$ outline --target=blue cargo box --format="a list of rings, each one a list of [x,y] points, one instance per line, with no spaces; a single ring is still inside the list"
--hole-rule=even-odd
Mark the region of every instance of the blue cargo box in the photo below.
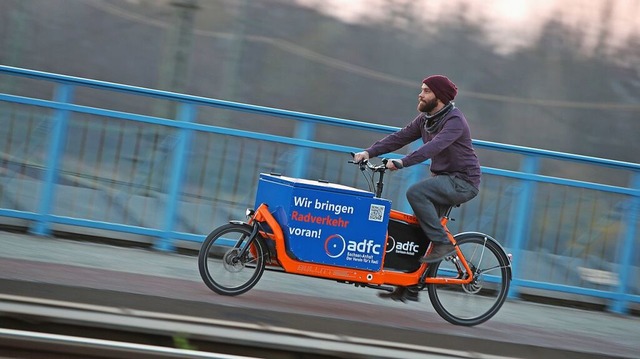
[[[256,198],[256,208],[262,203],[266,203],[283,230],[288,251],[297,259],[301,261],[374,271],[380,270],[385,249],[386,234],[391,206],[391,201],[374,197],[373,193],[355,188],[336,184],[261,173]]]

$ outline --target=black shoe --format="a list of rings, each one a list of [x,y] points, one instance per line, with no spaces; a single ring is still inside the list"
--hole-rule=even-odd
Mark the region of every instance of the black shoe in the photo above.
[[[431,263],[440,261],[451,254],[455,253],[455,247],[449,242],[432,242],[432,248],[431,252],[427,255],[419,259],[419,262],[424,263]]]
[[[379,297],[385,299],[391,299],[397,301],[406,302],[407,300],[416,302],[420,300],[418,296],[419,290],[415,288],[407,287],[397,287],[393,292],[386,292],[377,294]]]

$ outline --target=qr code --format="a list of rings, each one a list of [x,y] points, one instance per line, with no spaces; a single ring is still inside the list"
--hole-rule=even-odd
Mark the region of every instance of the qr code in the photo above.
[[[370,209],[369,216],[369,220],[372,221],[383,222],[385,209],[385,206],[381,205],[371,204]]]

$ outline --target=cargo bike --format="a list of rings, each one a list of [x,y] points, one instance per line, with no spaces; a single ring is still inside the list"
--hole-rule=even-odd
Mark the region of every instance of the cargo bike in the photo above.
[[[511,259],[497,241],[489,235],[477,232],[465,232],[452,235],[447,228],[451,207],[444,211],[441,222],[456,249],[455,253],[436,263],[420,263],[418,259],[430,251],[430,243],[419,227],[415,216],[391,208],[391,202],[382,197],[387,159],[377,166],[366,160],[356,164],[367,177],[372,192],[327,182],[288,177],[276,174],[260,174],[254,209],[247,209],[245,221],[232,221],[217,228],[206,237],[199,252],[198,259],[199,272],[205,284],[217,294],[233,296],[245,293],[256,285],[267,267],[287,273],[327,279],[356,286],[391,291],[396,286],[404,286],[427,291],[431,303],[438,314],[452,324],[470,326],[485,322],[495,315],[506,300],[511,279]]]

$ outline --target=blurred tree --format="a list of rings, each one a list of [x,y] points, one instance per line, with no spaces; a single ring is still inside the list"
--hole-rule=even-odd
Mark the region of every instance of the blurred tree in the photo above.
[[[6,26],[6,33],[4,49],[0,54],[4,53],[4,56],[0,56],[0,63],[15,67],[19,67],[23,61],[26,50],[26,46],[30,43],[30,37],[31,37],[29,24],[30,20],[25,2],[18,2],[9,12],[9,20]],[[16,84],[14,77],[10,77],[4,81],[0,82],[0,92],[5,92],[9,93],[13,92],[14,87]]]
[[[175,11],[173,25],[167,29],[164,53],[161,61],[160,72],[158,78],[158,88],[169,91],[181,93],[186,91],[189,80],[189,67],[192,51],[193,35],[196,10],[199,8],[196,0],[173,0],[170,4],[174,7]],[[176,108],[169,102],[164,101],[157,103],[156,116],[174,119],[176,116]]]
[[[616,20],[618,1],[603,2],[602,14],[596,28],[570,26],[557,20],[577,10],[565,9],[551,17],[538,41],[509,53],[498,52],[485,33],[487,19],[468,15],[473,0],[448,3],[447,16],[429,17],[418,11],[418,2],[399,0],[382,1],[383,18],[368,16],[364,22],[343,22],[287,0],[226,1],[214,0],[198,3],[180,0],[180,4],[198,5],[200,10],[182,11],[168,1],[78,0],[71,7],[67,0],[6,0],[0,2],[0,41],[6,45],[0,52],[0,61],[7,64],[15,53],[7,51],[21,26],[9,17],[21,8],[31,15],[25,20],[34,40],[24,44],[34,56],[22,55],[17,66],[148,87],[158,87],[209,97],[399,126],[415,115],[417,87],[424,75],[443,72],[453,78],[460,88],[457,104],[464,109],[478,139],[503,142],[637,162],[640,146],[633,136],[640,132],[640,122],[636,121],[640,99],[640,41],[637,33],[624,46],[612,47],[609,37]],[[102,97],[93,94],[88,106],[100,103],[125,109],[138,109],[143,105],[114,96]],[[256,120],[245,114],[234,114],[228,125],[256,128]],[[279,121],[260,122],[260,128],[268,131],[290,133]],[[588,52],[585,37],[594,33],[602,51]],[[329,138],[344,142],[366,142],[344,132]],[[206,123],[220,124],[220,114],[198,118]],[[611,135],[604,140],[602,133]]]

